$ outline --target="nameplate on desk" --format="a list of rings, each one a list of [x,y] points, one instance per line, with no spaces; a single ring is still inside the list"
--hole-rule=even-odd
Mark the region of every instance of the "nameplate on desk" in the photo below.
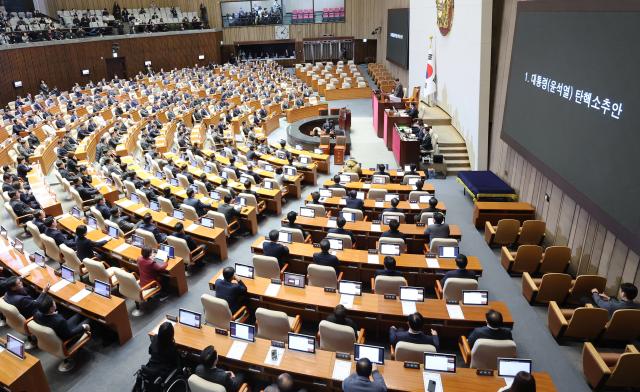
[[[320,244],[318,243],[314,243],[312,244],[314,248],[320,248]]]
[[[227,336],[228,336],[228,331],[224,329],[216,328],[215,329],[215,333],[220,335]]]
[[[381,225],[379,224],[372,224],[370,227],[370,231],[375,232],[380,232],[381,230]]]
[[[416,362],[406,361],[404,363],[404,368],[411,369],[420,369],[420,363]]]
[[[462,309],[460,305],[447,304],[446,306],[448,314],[451,319],[464,319],[464,315]]]
[[[165,316],[168,321],[176,322],[178,321],[178,317],[173,315],[168,314]]]
[[[90,294],[90,291],[85,289],[83,289],[81,290],[70,298],[70,301],[74,303],[78,303],[79,302]]]
[[[440,266],[439,262],[437,258],[427,257],[426,258],[426,263],[428,268],[440,268]]]
[[[394,294],[384,294],[384,299],[391,300],[396,300],[397,296]]]
[[[100,239],[98,240],[99,242],[102,241],[108,241],[112,239],[112,237],[108,235],[104,236]]]
[[[277,296],[279,291],[281,287],[281,285],[279,284],[270,283],[265,290],[265,291],[264,295],[273,297]]]
[[[134,213],[139,214],[145,213],[148,210],[147,207],[143,207],[145,206],[141,207],[135,210]]]
[[[367,263],[370,264],[380,264],[379,257],[379,255],[377,254],[368,254],[367,257]]]
[[[324,292],[331,293],[336,293],[336,288],[332,287],[324,287]]]
[[[163,224],[169,224],[173,221],[173,217],[169,216],[167,216],[165,217],[161,220],[162,225]]]
[[[193,231],[197,229],[200,226],[197,224],[193,223],[189,225],[185,230],[189,231]]]
[[[127,208],[135,204],[133,201],[126,199],[128,200],[124,200],[118,203],[117,204],[123,208]]]
[[[124,243],[116,247],[113,251],[116,253],[122,253],[128,249],[132,245],[126,244],[128,243]]]
[[[339,359],[345,360],[349,360],[351,359],[351,355],[349,353],[341,352],[336,352],[336,358]]]
[[[418,222],[417,224],[416,222],[416,227],[425,227],[425,223]]]
[[[37,268],[38,268],[38,265],[35,263],[31,263],[26,266],[22,268],[18,271],[20,276],[24,275],[28,274],[28,273]]]
[[[375,203],[375,207],[378,208],[383,208],[384,206],[384,202],[382,201],[376,201]]]
[[[66,280],[62,279],[51,286],[49,290],[51,292],[56,292],[67,286],[70,282]]]
[[[226,356],[227,358],[237,360],[241,360],[244,353],[249,343],[240,341],[234,341],[230,347]]]
[[[285,348],[285,343],[283,341],[271,340],[271,346],[274,347],[281,348]]]

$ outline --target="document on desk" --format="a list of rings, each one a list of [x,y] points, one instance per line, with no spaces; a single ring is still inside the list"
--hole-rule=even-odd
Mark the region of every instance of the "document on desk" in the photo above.
[[[363,185],[362,183],[362,188],[365,189],[369,189],[371,188],[371,184],[369,183],[364,183]]]
[[[370,227],[370,231],[374,232],[380,232],[381,230],[381,225],[379,224],[372,224]]]
[[[162,224],[170,224],[172,222],[173,218],[171,216],[168,216],[164,217],[161,221]]]
[[[189,231],[193,231],[197,229],[199,226],[198,224],[194,223],[190,224],[185,230]]]
[[[129,244],[125,243],[123,243],[115,248],[114,251],[116,253],[121,253],[127,250],[130,246]]]
[[[270,283],[265,290],[265,291],[264,295],[268,296],[275,297],[277,296],[280,289],[281,285]]]
[[[337,226],[336,220],[328,219],[327,222],[326,227],[331,228],[336,228]]]
[[[35,263],[31,263],[26,266],[22,268],[18,271],[20,276],[24,275],[28,274],[28,273],[37,268],[38,268],[38,265]]]
[[[383,208],[384,206],[384,202],[382,201],[376,201],[375,203],[375,207],[378,208]]]
[[[339,303],[345,307],[349,309],[351,309],[353,306],[354,299],[355,297],[354,295],[346,294],[341,294]]]
[[[83,289],[81,290],[70,298],[70,301],[76,303],[80,302],[83,299],[91,293],[91,292],[85,289]]]
[[[249,343],[240,341],[234,341],[229,349],[229,350],[226,356],[227,358],[237,360],[241,360],[244,353]]]
[[[450,319],[464,319],[464,315],[460,305],[456,305],[448,304],[446,306]]]
[[[441,376],[439,373],[431,372],[423,372],[423,380],[424,390],[425,392],[429,392],[428,390],[428,386],[430,381],[434,381],[435,383],[435,388],[432,392],[443,392],[443,388],[442,383]]]
[[[50,287],[49,291],[54,293],[58,291],[67,286],[70,282],[66,280],[62,279],[61,280],[57,282]]]
[[[428,268],[440,268],[440,266],[439,262],[437,258],[431,258],[427,257],[426,259],[426,263]]]
[[[271,346],[267,352],[264,362],[267,365],[280,366],[280,364],[284,355],[285,349],[283,348],[275,347]]]
[[[146,212],[147,211],[147,207],[143,207],[145,206],[139,208],[134,211],[137,214],[141,214]]]
[[[413,301],[401,301],[402,307],[403,315],[409,315],[417,312],[416,305],[417,304]]]
[[[120,201],[122,202],[116,203],[120,206],[125,209],[135,204],[133,201],[127,199],[125,200]]]
[[[342,381],[348,377],[351,373],[352,363],[351,361],[335,360],[334,365],[332,376],[332,379]]]
[[[108,235],[106,235],[102,237],[99,241],[107,241],[107,242],[112,239],[112,237]]]
[[[368,254],[367,263],[370,264],[380,264],[379,259],[379,255],[377,254]]]

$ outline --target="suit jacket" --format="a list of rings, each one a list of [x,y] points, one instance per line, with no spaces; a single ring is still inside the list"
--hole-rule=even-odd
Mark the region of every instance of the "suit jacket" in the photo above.
[[[282,226],[286,228],[297,229],[301,230],[304,238],[306,238],[308,234],[304,229],[302,225],[294,223],[295,224],[291,224],[288,222]]]
[[[609,313],[611,317],[615,311],[621,309],[635,309],[640,308],[640,304],[636,303],[632,301],[622,301],[616,298],[612,298],[608,301],[603,299],[599,295],[594,293],[592,295],[595,305],[601,308],[606,309]]]
[[[206,214],[206,208],[207,206],[198,199],[194,198],[186,198],[183,203],[194,208],[199,217]]]
[[[383,213],[386,212],[402,212],[402,210],[396,207],[391,207],[383,209]]]
[[[399,83],[394,89],[392,94],[398,98],[403,98],[404,96],[404,90],[403,85]]]
[[[435,238],[448,238],[450,234],[450,229],[448,224],[433,224],[428,226],[425,230],[424,235],[429,241]]]
[[[160,274],[166,270],[168,263],[164,262],[155,262],[154,260],[145,258],[141,256],[137,259],[137,264],[139,271],[139,283],[141,287],[153,281],[160,282]]]
[[[44,233],[46,230],[47,229],[42,220],[34,218],[32,221],[37,227],[40,233]]]
[[[15,213],[18,217],[33,213],[33,210],[23,202],[19,200],[11,200],[10,205],[13,209]]]
[[[232,376],[224,370],[219,368],[207,368],[202,364],[198,364],[195,370],[195,374],[200,377],[210,382],[215,383],[221,385],[225,387],[226,392],[235,392],[239,386]]]
[[[345,208],[349,208],[353,209],[364,210],[364,201],[356,198],[353,199],[349,197],[346,200]]]
[[[27,319],[33,316],[37,310],[40,303],[46,295],[43,291],[36,299],[32,298],[27,292],[24,288],[21,292],[7,291],[3,299],[8,303],[16,307],[24,318]]]
[[[482,339],[505,340],[512,340],[512,334],[511,330],[504,328],[500,328],[494,329],[487,326],[483,326],[474,329],[471,333],[468,338],[468,343],[472,349],[477,339]]]
[[[355,373],[350,375],[344,380],[342,384],[342,388],[344,392],[383,392],[387,391],[387,388],[383,378],[377,370],[372,372],[373,381],[371,381],[367,378],[359,376]]]
[[[237,283],[229,282],[223,279],[217,279],[215,285],[216,297],[226,300],[232,313],[235,313],[242,305],[244,301],[247,290],[245,285],[241,280]]]
[[[435,346],[437,350],[439,346],[439,340],[438,336],[433,336],[427,335],[423,332],[417,333],[411,333],[407,330],[401,330],[393,328],[390,328],[390,343],[395,346],[399,342],[406,342],[418,344],[427,344]]]
[[[240,212],[236,210],[234,206],[230,204],[224,203],[220,203],[218,206],[217,210],[224,215],[227,221],[227,223],[231,223],[234,220],[240,216]]]
[[[49,315],[43,314],[39,311],[35,313],[34,319],[39,324],[51,328],[61,340],[66,341],[75,337],[81,336],[84,332],[83,324],[72,325],[74,324],[68,322],[63,316],[56,312],[56,313]]]
[[[384,269],[380,270],[376,270],[375,275],[376,276],[403,276],[401,272],[397,270],[391,270]]]
[[[313,263],[320,265],[333,267],[336,268],[340,265],[339,259],[334,255],[327,253],[326,254],[322,252],[318,252],[313,254]]]
[[[453,270],[446,272],[441,281],[443,286],[447,279],[451,278],[476,279],[478,279],[477,278],[476,274],[472,271],[465,269],[455,269],[457,270]]]
[[[190,251],[192,251],[197,248],[197,244],[195,242],[191,237],[191,236],[183,232],[181,233],[175,232],[171,234],[173,235],[172,236],[185,240]]]
[[[108,240],[106,240],[95,242],[85,237],[79,237],[77,235],[75,241],[76,253],[81,262],[85,258],[89,258],[94,257],[94,249],[102,246],[108,242]]]
[[[67,237],[64,233],[57,229],[49,228],[47,228],[44,234],[50,237],[55,241],[58,246],[69,241]]]
[[[164,242],[166,240],[166,236],[165,234],[160,232],[158,228],[153,224],[152,223],[148,224],[142,223],[140,220],[138,228],[151,232],[158,243]]]
[[[332,228],[328,230],[328,233],[338,234],[347,235],[350,237],[352,242],[356,241],[352,232],[344,229],[345,228],[339,228],[335,227],[337,228]]]
[[[393,232],[391,229],[386,231],[381,234],[381,237],[398,238],[405,239],[405,235],[399,231]]]
[[[99,204],[94,207],[101,213],[101,214],[104,219],[110,219],[111,215],[111,210],[106,204],[102,204],[102,205]]]
[[[284,264],[284,259],[289,255],[289,251],[288,247],[276,242],[272,242],[268,240],[264,241],[262,246],[263,248],[263,252],[265,256],[269,256],[277,258],[281,268]]]

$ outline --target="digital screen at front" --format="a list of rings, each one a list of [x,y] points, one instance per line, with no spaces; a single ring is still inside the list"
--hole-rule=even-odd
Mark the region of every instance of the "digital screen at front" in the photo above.
[[[640,11],[553,11],[524,6],[520,2],[515,30],[502,133],[502,138],[549,178],[574,200],[632,248],[640,249],[640,176],[637,171],[640,166],[640,90],[636,81],[640,62],[640,46],[637,42],[640,32]],[[602,2],[613,6],[617,2]]]

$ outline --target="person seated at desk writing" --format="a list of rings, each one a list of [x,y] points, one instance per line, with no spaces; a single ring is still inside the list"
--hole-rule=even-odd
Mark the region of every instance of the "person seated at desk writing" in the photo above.
[[[386,172],[386,166],[383,164],[378,164],[377,167],[377,171],[373,173],[375,174],[373,175],[387,175],[390,173]]]
[[[197,245],[190,235],[187,234],[184,229],[184,224],[181,222],[177,222],[174,228],[175,231],[170,235],[185,240],[190,251],[192,251],[197,248]]]
[[[225,216],[228,224],[239,219],[240,215],[241,208],[242,207],[230,204],[231,202],[231,198],[228,194],[223,197],[223,201],[218,204],[217,211]]]
[[[364,201],[360,199],[357,198],[357,191],[355,190],[350,190],[348,193],[348,197],[346,200],[345,208],[357,209],[363,211],[364,213]]]
[[[341,216],[339,216],[336,220],[336,228],[329,228],[328,233],[347,235],[351,238],[352,243],[355,242],[355,238],[352,232],[348,230],[345,230],[344,227],[345,226],[347,222],[345,218]]]
[[[385,256],[383,261],[384,269],[380,270],[376,270],[375,276],[403,276],[401,272],[396,269],[396,259],[392,256]]]
[[[38,310],[34,316],[35,322],[43,326],[51,328],[63,342],[72,341],[66,345],[69,347],[80,339],[84,333],[90,331],[90,327],[87,320],[80,314],[75,314],[67,319],[58,312],[56,304],[52,297],[46,294],[39,304]]]
[[[403,211],[396,206],[398,206],[400,201],[399,198],[392,198],[390,202],[391,206],[390,208],[386,208],[382,211],[383,213],[388,212],[401,212]]]
[[[428,335],[423,332],[424,322],[424,318],[418,311],[408,316],[408,330],[399,330],[394,326],[390,327],[389,334],[390,344],[394,346],[399,342],[406,342],[418,344],[426,344],[433,345],[437,350],[439,347],[439,340],[437,332],[433,329],[430,330],[431,336]]]
[[[389,230],[386,231],[381,234],[381,237],[399,238],[404,240],[405,239],[405,235],[401,232],[399,230],[400,223],[398,219],[393,219],[389,221]]]
[[[320,240],[320,246],[321,252],[317,252],[313,254],[313,263],[320,265],[334,267],[332,268],[337,268],[340,264],[339,260],[336,256],[329,253],[330,247],[330,242],[326,239]]]
[[[325,320],[336,324],[343,325],[353,328],[355,334],[357,334],[358,330],[357,324],[353,320],[347,316],[347,310],[344,305],[338,304],[334,309],[333,313],[329,314]]]
[[[21,277],[15,276],[11,276],[3,283],[7,293],[4,296],[4,301],[16,307],[22,316],[27,319],[33,316],[38,309],[40,304],[43,300],[50,288],[50,284],[48,282],[40,295],[36,297],[24,285]]]
[[[143,216],[142,220],[137,223],[136,228],[142,229],[152,233],[155,239],[159,243],[163,243],[166,239],[166,234],[162,233],[158,228],[153,222],[152,214],[148,212]]]
[[[592,295],[592,300],[595,306],[605,309],[608,311],[611,317],[616,310],[625,309],[636,309],[640,308],[640,304],[634,302],[634,299],[637,297],[638,291],[637,287],[631,283],[623,283],[620,287],[618,295],[618,298],[612,298],[603,293],[599,293],[596,288],[591,289]]]
[[[466,269],[468,263],[467,256],[463,254],[458,254],[455,260],[457,269],[446,272],[441,280],[443,287],[447,279],[452,278],[472,279],[476,280],[477,278],[475,272]]]
[[[262,245],[263,250],[263,254],[266,256],[275,257],[278,261],[280,267],[281,269],[284,265],[285,258],[289,256],[289,251],[288,247],[278,242],[279,235],[279,231],[274,229],[270,231],[268,235],[269,241],[264,241]]]
[[[213,346],[209,345],[202,350],[199,357],[200,362],[195,369],[195,374],[203,379],[216,384],[222,385],[225,389],[226,392],[233,392],[237,391],[244,381],[242,375],[236,375],[230,371],[226,371],[217,367],[218,359],[218,354]]]
[[[426,241],[430,241],[436,238],[448,238],[450,235],[450,230],[449,225],[444,223],[444,216],[441,212],[436,212],[433,216],[434,223],[427,226],[424,232],[425,238],[426,236]]]
[[[84,261],[84,258],[91,258],[95,256],[95,249],[101,247],[106,244],[110,240],[93,241],[87,238],[86,235],[88,231],[87,226],[82,224],[77,226],[75,232],[76,236],[73,242],[73,246],[79,259]]]
[[[198,216],[202,216],[206,214],[206,210],[208,206],[198,199],[194,198],[195,192],[192,188],[188,188],[186,191],[187,198],[184,200],[183,204],[190,206],[194,208]]]
[[[244,303],[246,298],[247,288],[245,284],[235,275],[235,269],[231,266],[223,268],[222,278],[218,278],[215,283],[215,293],[217,298],[224,299],[227,303],[232,314],[238,311]]]
[[[468,337],[469,346],[472,350],[475,343],[478,339],[507,340],[513,340],[511,330],[503,327],[503,317],[501,313],[495,310],[491,309],[485,314],[487,325],[482,327],[475,328]]]
[[[307,238],[308,234],[304,229],[302,225],[298,224],[295,223],[296,220],[298,215],[295,211],[289,211],[287,214],[287,222],[283,224],[282,228],[283,227],[294,229],[299,229],[302,233],[304,238]]]
[[[387,388],[383,378],[377,369],[368,358],[360,358],[356,364],[356,373],[350,375],[342,381],[342,388],[344,392],[386,392]]]

